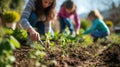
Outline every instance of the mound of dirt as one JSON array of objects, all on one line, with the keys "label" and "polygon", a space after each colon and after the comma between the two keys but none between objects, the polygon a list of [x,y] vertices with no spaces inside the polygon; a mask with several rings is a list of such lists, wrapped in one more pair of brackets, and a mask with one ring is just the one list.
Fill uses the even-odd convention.
[{"label": "mound of dirt", "polygon": [[[67,48],[63,50],[64,49],[60,49],[59,45],[56,46],[59,46],[55,48],[58,48],[54,51],[50,51],[52,50],[46,51],[46,53],[47,55],[39,61],[41,65],[40,67],[42,66],[51,67],[120,67],[120,46],[118,45],[113,44],[113,45],[104,49],[104,46],[93,44],[95,45],[91,45],[87,47],[82,47],[78,46],[73,48],[68,46]],[[16,50],[15,52],[14,50],[14,56],[16,57],[16,61],[13,65],[13,67],[35,67],[35,61],[34,59],[30,59],[28,58],[29,52],[32,48],[31,48],[28,46],[22,46],[21,48]]]},{"label": "mound of dirt", "polygon": [[111,67],[120,67],[120,45],[114,44],[102,52],[101,56],[100,57],[100,58],[104,63],[106,66]]}]

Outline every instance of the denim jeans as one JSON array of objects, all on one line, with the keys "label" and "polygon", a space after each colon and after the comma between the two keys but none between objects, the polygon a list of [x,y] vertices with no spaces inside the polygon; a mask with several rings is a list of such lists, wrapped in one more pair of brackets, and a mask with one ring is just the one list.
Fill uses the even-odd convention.
[{"label": "denim jeans", "polygon": [[[44,21],[38,21],[38,17],[37,17],[36,13],[32,12],[28,20],[33,28],[34,26],[40,34],[45,35],[45,25]],[[54,37],[54,32],[51,26],[49,29],[49,33],[50,32],[52,37]]]},{"label": "denim jeans", "polygon": [[73,33],[74,31],[74,27],[71,19],[69,18],[64,18],[60,17],[59,19],[60,23],[60,33],[62,33],[65,29],[67,25],[70,31],[70,33]]},{"label": "denim jeans", "polygon": [[103,38],[107,36],[109,34],[105,33],[104,33],[100,31],[97,30],[93,32],[92,31],[91,35],[96,38]]}]

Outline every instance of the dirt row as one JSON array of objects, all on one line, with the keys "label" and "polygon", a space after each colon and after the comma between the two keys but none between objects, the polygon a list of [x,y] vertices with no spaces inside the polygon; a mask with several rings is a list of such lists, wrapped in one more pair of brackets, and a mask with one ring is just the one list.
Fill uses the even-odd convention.
[{"label": "dirt row", "polygon": [[[94,44],[85,48],[79,46],[77,47],[71,48],[69,47],[64,50],[64,54],[63,51],[61,49],[57,48],[57,50],[53,51],[46,51],[46,56],[39,61],[40,62],[40,66],[38,67],[120,67],[120,46],[116,44],[112,44],[114,45],[107,47],[109,46],[105,46]],[[31,48],[28,46],[22,46],[21,48],[16,50],[15,52],[14,50],[14,55],[16,58],[16,62],[12,65],[15,67],[36,67],[35,65],[35,61],[34,59],[30,59],[28,58],[29,52],[32,48]]]}]

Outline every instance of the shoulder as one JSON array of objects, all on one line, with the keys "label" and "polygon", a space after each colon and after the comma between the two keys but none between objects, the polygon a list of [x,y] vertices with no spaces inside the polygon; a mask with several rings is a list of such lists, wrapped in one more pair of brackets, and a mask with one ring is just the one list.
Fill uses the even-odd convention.
[{"label": "shoulder", "polygon": [[94,22],[100,22],[100,19],[97,18],[92,21]]},{"label": "shoulder", "polygon": [[104,23],[104,20],[99,19],[97,20],[101,23]]},{"label": "shoulder", "polygon": [[104,21],[100,19],[95,19],[94,22],[97,23],[104,23]]},{"label": "shoulder", "polygon": [[35,3],[36,0],[28,0],[27,4],[31,4]]},{"label": "shoulder", "polygon": [[27,4],[27,6],[30,6],[27,8],[31,7],[34,11],[35,7],[35,1],[37,0],[29,0]]},{"label": "shoulder", "polygon": [[34,3],[36,0],[29,0],[29,1]]},{"label": "shoulder", "polygon": [[63,7],[61,7],[60,10],[60,12],[65,12],[65,8]]}]

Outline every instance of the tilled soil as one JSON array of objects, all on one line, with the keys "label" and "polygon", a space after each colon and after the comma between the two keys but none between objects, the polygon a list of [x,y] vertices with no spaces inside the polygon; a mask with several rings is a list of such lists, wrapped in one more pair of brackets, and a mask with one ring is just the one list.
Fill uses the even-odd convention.
[{"label": "tilled soil", "polygon": [[[40,66],[38,67],[120,67],[120,46],[115,44],[113,44],[113,45],[109,47],[100,45],[95,45],[97,44],[93,45],[92,45],[85,48],[79,46],[77,47],[72,48],[68,47],[69,48],[64,49],[64,53],[63,50],[58,48],[57,50],[53,51],[46,51],[46,56],[39,61],[40,62]],[[33,49],[28,46],[22,46],[21,48],[16,50],[15,52],[14,50],[14,55],[16,58],[16,62],[12,65],[15,67],[36,67],[35,64],[35,60],[33,59],[29,59],[28,54],[29,56],[29,51]]]}]

